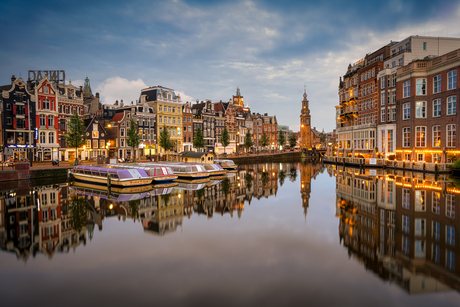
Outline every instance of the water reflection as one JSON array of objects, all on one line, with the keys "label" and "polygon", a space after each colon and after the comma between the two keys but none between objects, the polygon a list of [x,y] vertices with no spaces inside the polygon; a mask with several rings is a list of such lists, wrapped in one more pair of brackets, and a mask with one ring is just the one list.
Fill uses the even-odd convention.
[{"label": "water reflection", "polygon": [[[0,192],[0,248],[6,253],[15,254],[18,259],[25,261],[39,254],[52,258],[57,253],[71,253],[92,241],[108,220],[133,223],[134,236],[158,236],[158,242],[167,242],[174,237],[173,233],[187,232],[191,229],[182,227],[194,217],[203,217],[194,223],[202,223],[216,216],[221,217],[220,221],[235,221],[254,218],[250,210],[268,210],[265,206],[251,207],[253,203],[263,199],[273,199],[283,194],[281,187],[295,189],[296,195],[283,196],[290,201],[294,201],[295,211],[281,203],[276,203],[271,209],[281,208],[274,216],[286,225],[292,222],[292,214],[304,215],[307,227],[310,218],[317,219],[315,208],[323,206],[334,206],[332,200],[327,203],[312,203],[314,181],[325,169],[330,176],[335,176],[336,194],[335,215],[328,213],[331,218],[338,222],[338,235],[333,224],[333,236],[338,239],[351,259],[382,280],[395,285],[411,294],[456,290],[460,290],[459,246],[458,242],[460,189],[444,176],[439,176],[397,172],[387,173],[382,170],[368,170],[363,173],[359,169],[325,167],[320,164],[304,163],[266,163],[240,166],[238,172],[232,173],[227,177],[204,183],[179,183],[173,186],[157,186],[144,191],[111,191],[88,185],[60,183],[28,187],[7,188]],[[275,245],[285,244],[294,235],[293,226],[282,231],[285,235],[270,243]],[[127,244],[120,239],[120,245]],[[300,228],[302,241],[304,234]],[[319,259],[317,266],[323,265]],[[187,240],[197,239],[191,236]]]},{"label": "water reflection", "polygon": [[372,271],[382,279],[396,284],[409,293],[425,293],[460,289],[460,268],[458,264],[460,253],[458,240],[460,189],[444,176],[435,177],[431,175],[419,173],[399,172],[386,173],[382,170],[368,170],[363,173],[357,169],[343,168],[336,169],[330,168],[336,177],[336,214],[339,219],[339,234],[341,243],[348,250],[349,256],[362,263],[366,269]]}]

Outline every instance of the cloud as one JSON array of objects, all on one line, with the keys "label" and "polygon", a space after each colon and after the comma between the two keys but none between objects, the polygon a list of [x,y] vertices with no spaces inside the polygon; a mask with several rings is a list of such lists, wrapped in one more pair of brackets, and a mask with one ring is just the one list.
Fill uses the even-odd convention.
[{"label": "cloud", "polygon": [[118,76],[114,76],[106,79],[101,83],[97,85],[93,91],[93,95],[96,91],[100,93],[102,102],[105,104],[114,104],[116,100],[120,101],[123,100],[125,104],[139,99],[140,93],[142,89],[148,87],[142,79],[132,80],[125,79]]}]

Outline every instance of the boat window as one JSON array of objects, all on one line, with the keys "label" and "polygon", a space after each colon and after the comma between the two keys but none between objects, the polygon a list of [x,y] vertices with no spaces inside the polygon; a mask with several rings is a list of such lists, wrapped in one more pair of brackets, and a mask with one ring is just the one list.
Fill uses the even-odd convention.
[{"label": "boat window", "polygon": [[193,166],[192,169],[192,171],[197,172],[198,170],[199,169],[195,166]]},{"label": "boat window", "polygon": [[188,167],[184,170],[187,172],[192,172],[192,168],[190,167]]}]

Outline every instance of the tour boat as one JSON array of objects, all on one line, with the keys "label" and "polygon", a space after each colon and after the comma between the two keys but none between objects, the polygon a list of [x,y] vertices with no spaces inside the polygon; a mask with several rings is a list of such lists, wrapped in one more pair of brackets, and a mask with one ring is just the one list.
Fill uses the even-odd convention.
[{"label": "tour boat", "polygon": [[73,190],[78,194],[83,195],[98,197],[102,199],[109,199],[115,201],[128,201],[142,199],[148,195],[147,191],[151,190],[153,188],[150,186],[144,186],[129,188],[113,188],[117,191],[112,191],[109,193],[107,188],[102,186],[80,182],[75,182],[69,186]]},{"label": "tour boat", "polygon": [[209,177],[209,173],[206,170],[202,165],[194,164],[172,163],[148,162],[144,163],[139,163],[140,166],[152,167],[153,166],[169,167],[174,173],[176,175],[180,178],[185,179],[194,179],[205,178]]},{"label": "tour boat", "polygon": [[[125,187],[116,187],[118,186],[111,187],[110,192],[111,197],[118,197],[112,195],[124,195],[145,193],[152,190],[153,187],[150,185],[144,185],[140,186],[130,187],[123,188]],[[109,195],[109,188],[105,185],[100,185],[89,182],[74,181],[70,186],[74,189],[78,189],[77,192],[82,190],[82,189],[90,191],[96,191],[96,190],[100,193],[105,195]],[[107,198],[106,196],[101,198]]]},{"label": "tour boat", "polygon": [[132,187],[137,186],[150,185],[152,181],[152,177],[151,179],[143,169],[126,169],[102,167],[78,165],[72,169],[71,173],[76,180],[88,182],[101,185],[108,185],[109,180],[108,178],[110,174],[110,180],[111,186],[126,187]]},{"label": "tour boat", "polygon": [[136,164],[109,164],[108,167],[127,169],[141,169],[145,171],[148,176],[152,178],[154,182],[159,182],[170,181],[174,180],[178,178],[178,176],[174,174],[170,167],[166,166],[148,166]]},{"label": "tour boat", "polygon": [[224,169],[228,171],[235,171],[237,170],[237,166],[234,162],[233,160],[217,159],[213,161],[218,164]]},{"label": "tour boat", "polygon": [[201,189],[205,187],[206,185],[206,183],[190,183],[180,182],[177,187],[174,188],[176,189],[180,189],[190,191],[196,191]]},{"label": "tour boat", "polygon": [[[220,176],[225,175],[226,172],[221,165],[217,164],[195,163],[198,165],[202,165],[209,174],[211,176]],[[188,163],[191,164],[195,164],[193,163]]]}]

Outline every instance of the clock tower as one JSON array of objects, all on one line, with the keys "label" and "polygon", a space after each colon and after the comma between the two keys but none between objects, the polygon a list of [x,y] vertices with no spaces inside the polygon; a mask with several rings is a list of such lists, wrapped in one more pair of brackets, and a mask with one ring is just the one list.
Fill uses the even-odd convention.
[{"label": "clock tower", "polygon": [[301,133],[300,137],[301,139],[301,149],[308,149],[312,147],[311,132],[311,117],[309,108],[308,104],[309,102],[307,98],[306,90],[304,88],[304,91],[302,103],[302,108],[300,117],[301,127],[300,131]]}]

